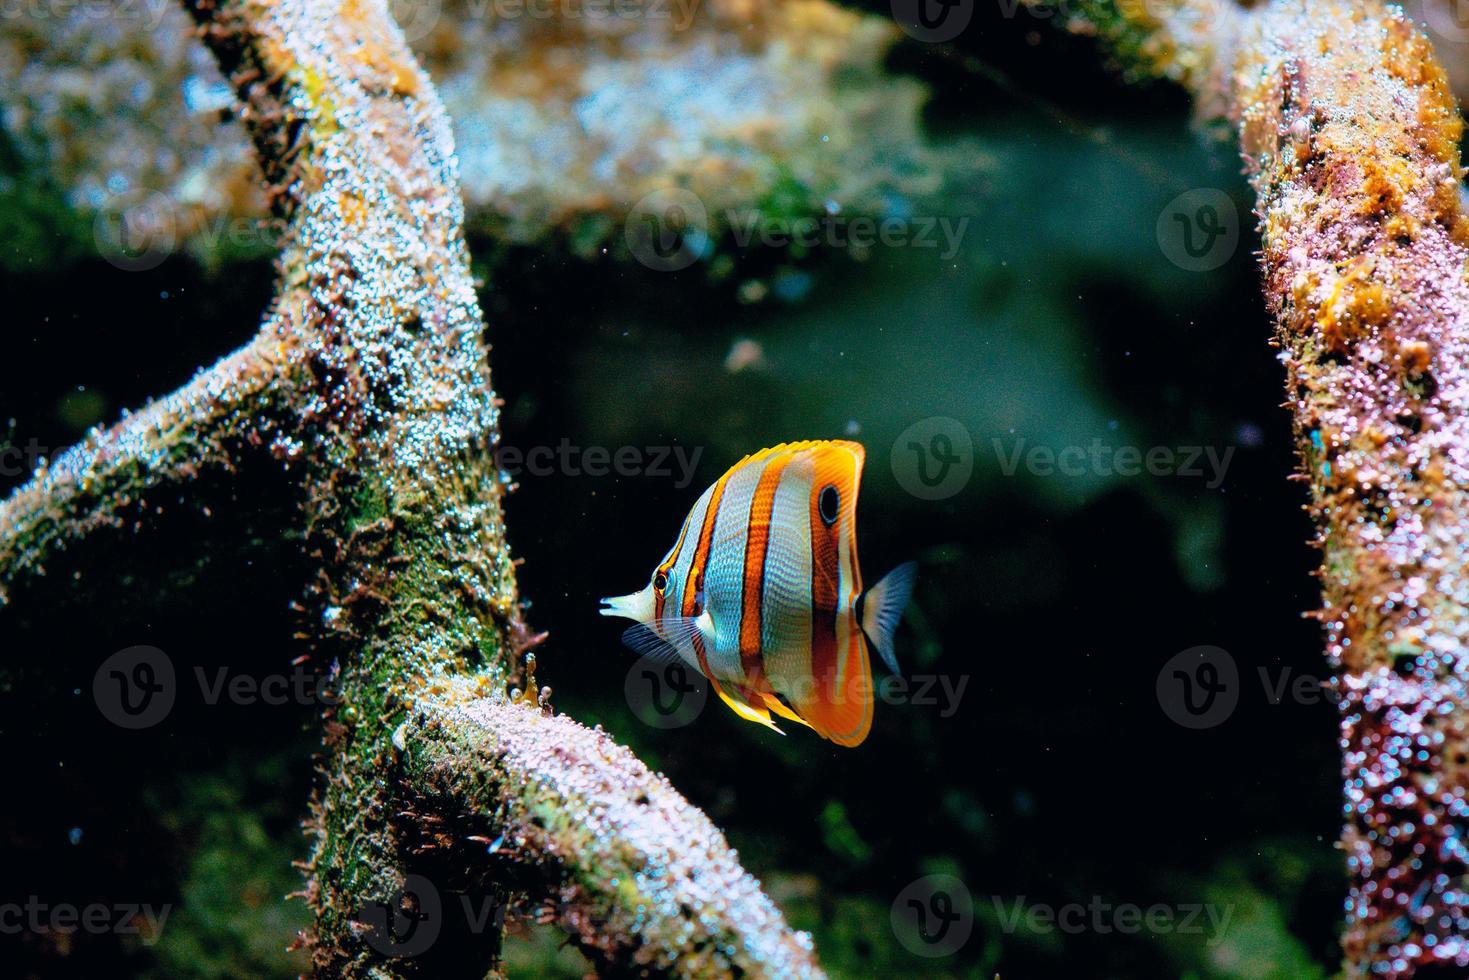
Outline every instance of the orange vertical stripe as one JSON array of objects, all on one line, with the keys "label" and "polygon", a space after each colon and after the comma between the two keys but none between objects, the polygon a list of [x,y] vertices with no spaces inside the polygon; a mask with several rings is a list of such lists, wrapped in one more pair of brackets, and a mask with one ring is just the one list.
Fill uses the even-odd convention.
[{"label": "orange vertical stripe", "polygon": [[762,636],[762,603],[765,587],[765,566],[771,534],[771,523],[777,486],[792,456],[787,454],[770,460],[762,472],[751,501],[743,565],[743,583],[742,610],[739,641],[742,666],[748,683],[753,690],[761,688],[764,672],[761,656]]},{"label": "orange vertical stripe", "polygon": [[[714,486],[704,518],[695,552],[692,559],[681,605],[681,615],[686,618],[695,617],[697,593],[701,591],[717,515],[727,482],[738,467],[734,467],[723,475]],[[695,650],[700,667],[705,676],[714,679],[707,660],[707,654],[700,634],[696,631],[693,636]]]},{"label": "orange vertical stripe", "polygon": [[[682,525],[676,545],[667,562],[657,569],[666,575],[670,574],[677,565],[691,521],[691,514]],[[663,619],[667,595],[655,593],[655,609],[654,618],[655,622]]]},{"label": "orange vertical stripe", "polygon": [[838,549],[839,523],[826,527],[819,513],[820,492],[826,483],[818,466],[817,479],[813,482],[809,508],[811,543],[811,666],[820,699],[833,704],[836,699],[838,590],[839,586]]}]

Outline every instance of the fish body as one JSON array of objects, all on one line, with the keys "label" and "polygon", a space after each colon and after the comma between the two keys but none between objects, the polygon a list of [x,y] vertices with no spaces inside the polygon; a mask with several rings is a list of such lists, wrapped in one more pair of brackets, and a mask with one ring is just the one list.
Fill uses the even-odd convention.
[{"label": "fish body", "polygon": [[868,648],[870,641],[896,674],[891,635],[912,590],[914,565],[899,566],[864,596],[856,542],[856,505],[865,450],[850,440],[785,443],[744,457],[702,494],[685,519],[675,542],[642,591],[604,600],[603,614],[636,620],[624,634],[625,643],[646,656],[681,659],[707,677],[718,694],[740,717],[777,729],[771,715],[806,726],[839,745],[854,746],[866,739],[872,720],[873,691]]}]

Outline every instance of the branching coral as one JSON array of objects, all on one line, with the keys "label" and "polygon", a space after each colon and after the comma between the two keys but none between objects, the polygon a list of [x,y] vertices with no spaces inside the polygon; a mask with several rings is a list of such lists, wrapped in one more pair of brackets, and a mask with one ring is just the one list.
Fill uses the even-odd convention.
[{"label": "branching coral", "polygon": [[[0,507],[0,578],[8,592],[36,581],[57,552],[85,548],[94,529],[154,517],[147,498],[258,447],[290,462],[304,485],[306,540],[320,567],[310,611],[314,645],[338,654],[340,700],[325,713],[326,751],[310,823],[315,842],[306,891],[316,922],[306,940],[321,975],[389,976],[443,972],[436,956],[397,958],[374,937],[366,910],[404,900],[403,882],[425,859],[424,840],[442,841],[445,823],[511,838],[522,874],[494,887],[549,901],[589,954],[610,967],[652,965],[673,976],[737,970],[753,976],[819,976],[808,942],[793,934],[706,820],[607,738],[510,695],[531,638],[521,621],[501,514],[502,485],[491,455],[497,415],[462,228],[463,213],[448,121],[436,96],[380,2],[196,2],[190,7],[238,94],[276,206],[287,224],[277,294],[257,340],[186,387],[65,455]],[[492,967],[497,946],[492,935],[458,952]]]},{"label": "branching coral", "polygon": [[[731,209],[775,208],[774,217],[809,216],[833,200],[850,213],[878,215],[935,189],[960,158],[927,146],[918,116],[927,92],[916,81],[885,73],[881,62],[900,32],[890,21],[818,0],[648,0],[603,8],[563,2],[491,3],[486,0],[435,0],[402,7],[408,39],[439,88],[454,127],[469,228],[509,242],[556,242],[588,256],[623,245],[620,224],[644,195],[678,185],[701,197],[717,238]],[[0,19],[0,123],[30,170],[45,170],[83,216],[134,223],[160,254],[183,247],[214,263],[233,250],[258,254],[275,243],[242,128],[230,115],[229,92],[207,54],[191,43],[180,11],[150,6],[146,16]]]},{"label": "branching coral", "polygon": [[1456,977],[1469,965],[1469,853],[1463,839],[1469,827],[1469,407],[1469,238],[1460,198],[1460,116],[1431,46],[1399,9],[1375,3],[1281,2],[1246,11],[1216,2],[1184,2],[1171,7],[1126,3],[1092,5],[1090,22],[1136,70],[1170,76],[1191,87],[1206,114],[1222,114],[1237,125],[1242,152],[1257,193],[1266,301],[1274,317],[1301,460],[1324,558],[1321,574],[1328,659],[1338,671],[1346,821],[1343,838],[1352,883],[1344,945],[1348,974],[1407,978],[1436,968]]},{"label": "branching coral", "polygon": [[[0,585],[13,599],[60,551],[85,547],[89,531],[146,518],[148,495],[261,446],[298,464],[306,487],[308,541],[321,563],[314,642],[343,652],[342,703],[329,713],[308,896],[318,918],[309,942],[321,973],[394,975],[429,969],[428,960],[390,961],[366,938],[362,908],[400,899],[402,880],[424,861],[448,860],[514,901],[518,891],[541,903],[603,967],[693,973],[816,974],[808,943],[790,933],[709,824],[620,748],[505,691],[512,682],[532,687],[500,511],[501,487],[489,455],[495,424],[447,124],[432,87],[377,3],[350,0],[338,7],[194,0],[193,10],[234,87],[286,226],[279,294],[258,340],[184,389],[68,454],[0,508]],[[1069,23],[1104,37],[1132,73],[1170,77],[1193,91],[1203,116],[1232,121],[1258,195],[1264,276],[1321,549],[1327,655],[1338,670],[1346,798],[1343,840],[1352,880],[1344,947],[1348,974],[1404,977],[1469,967],[1469,854],[1464,843],[1468,789],[1469,499],[1469,241],[1459,196],[1461,121],[1430,46],[1395,7],[1335,0],[1240,6],[1212,1],[1080,3]]]}]

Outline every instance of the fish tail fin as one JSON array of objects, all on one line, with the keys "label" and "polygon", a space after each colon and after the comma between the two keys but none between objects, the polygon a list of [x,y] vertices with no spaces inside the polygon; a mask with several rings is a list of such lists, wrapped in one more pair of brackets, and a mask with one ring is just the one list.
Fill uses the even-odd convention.
[{"label": "fish tail fin", "polygon": [[912,594],[916,580],[917,562],[907,562],[897,566],[873,586],[865,595],[861,626],[864,633],[877,650],[887,668],[895,675],[900,674],[894,651],[893,633]]}]

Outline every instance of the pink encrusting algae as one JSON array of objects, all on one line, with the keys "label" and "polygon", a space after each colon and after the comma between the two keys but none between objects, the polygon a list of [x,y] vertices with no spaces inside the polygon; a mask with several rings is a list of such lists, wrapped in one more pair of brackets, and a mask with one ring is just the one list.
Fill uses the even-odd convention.
[{"label": "pink encrusting algae", "polygon": [[[434,836],[452,815],[423,811],[423,798],[444,791],[446,770],[478,792],[444,801],[480,831],[515,837],[520,879],[491,884],[520,903],[551,900],[580,943],[607,969],[632,974],[655,962],[669,975],[696,975],[704,962],[755,976],[820,976],[808,938],[792,931],[703,816],[603,734],[548,714],[544,689],[527,705],[510,688],[534,683],[529,647],[539,640],[524,624],[502,517],[504,482],[493,455],[500,405],[490,385],[483,322],[464,238],[457,163],[447,115],[380,0],[192,0],[188,5],[231,85],[262,164],[269,198],[285,226],[276,296],[255,339],[187,385],[66,452],[0,505],[0,604],[19,604],[41,583],[66,579],[77,554],[105,533],[126,533],[190,503],[203,475],[225,480],[246,463],[287,469],[300,501],[300,547],[316,573],[299,606],[308,660],[329,676],[337,694],[323,710],[324,749],[307,827],[313,846],[302,891],[315,921],[299,938],[322,976],[441,976],[432,958],[457,952],[449,942],[418,958],[398,957],[375,938],[365,912],[401,898],[421,854],[408,845]],[[491,871],[485,847],[471,833],[450,839],[465,876]],[[463,957],[481,975],[500,975],[498,935],[479,935]],[[531,826],[559,831],[536,838]]]},{"label": "pink encrusting algae", "polygon": [[1321,620],[1340,705],[1345,824],[1342,839],[1351,882],[1343,944],[1347,975],[1400,978],[1422,974],[1463,976],[1469,967],[1469,850],[1465,844],[1469,756],[1469,288],[1465,278],[1469,239],[1461,206],[1460,115],[1431,46],[1399,9],[1374,2],[1285,2],[1245,7],[1211,0],[1184,0],[1172,5],[1088,4],[1084,20],[1134,72],[1168,76],[1191,88],[1202,113],[1234,122],[1257,197],[1265,297],[1275,320],[1302,467],[1323,556]]},{"label": "pink encrusting algae", "polygon": [[1250,26],[1234,75],[1242,145],[1258,192],[1266,296],[1277,323],[1288,394],[1324,558],[1321,576],[1328,659],[1338,671],[1345,791],[1343,840],[1351,881],[1345,951],[1350,969],[1379,976],[1408,976],[1430,962],[1469,967],[1469,852],[1464,849],[1467,733],[1464,726],[1469,626],[1469,501],[1469,287],[1465,280],[1467,232],[1460,204],[1459,113],[1429,44],[1400,13],[1373,5],[1315,4],[1271,10]]}]

